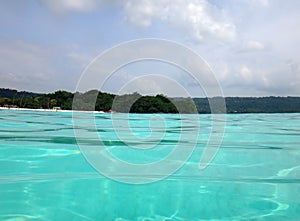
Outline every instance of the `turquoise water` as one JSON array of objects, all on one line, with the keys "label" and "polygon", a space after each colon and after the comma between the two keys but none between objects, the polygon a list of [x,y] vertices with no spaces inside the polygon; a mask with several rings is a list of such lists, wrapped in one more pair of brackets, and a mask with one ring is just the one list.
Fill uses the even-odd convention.
[{"label": "turquoise water", "polygon": [[[211,131],[210,115],[200,115],[200,131],[196,148],[184,166],[171,176],[154,183],[139,185],[127,184],[109,179],[99,173],[88,162],[80,150],[75,139],[71,113],[63,112],[56,112],[0,110],[0,220],[152,220],[300,220],[300,114],[259,114],[227,115],[226,130],[221,148],[209,166],[203,170],[198,169],[200,158]],[[179,115],[160,115],[155,117],[163,119],[167,127],[156,149],[132,150],[118,140],[112,127],[111,114],[97,114],[95,120],[98,134],[109,151],[125,161],[133,161],[133,163],[149,163],[159,157],[165,157],[177,144],[183,131],[193,130],[193,127],[181,126]],[[149,123],[153,115],[130,115],[131,133],[146,138],[151,132],[148,126],[157,127],[163,126]],[[116,114],[115,121],[128,121],[128,116]],[[96,132],[85,128],[79,128],[87,134],[87,142],[95,142],[88,140],[88,134]],[[183,142],[178,145],[184,149],[189,143]],[[188,122],[189,116],[182,116]]]}]

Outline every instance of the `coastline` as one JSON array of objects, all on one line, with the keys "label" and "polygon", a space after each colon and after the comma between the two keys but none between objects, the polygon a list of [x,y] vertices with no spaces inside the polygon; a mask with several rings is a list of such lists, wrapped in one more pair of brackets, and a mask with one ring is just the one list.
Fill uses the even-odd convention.
[{"label": "coastline", "polygon": [[[21,108],[14,108],[0,107],[0,111],[2,110],[6,110],[25,111],[32,111],[51,112],[58,112],[71,113],[75,112],[80,113],[86,113],[103,114],[108,114],[123,113],[121,112],[113,112],[95,111],[76,110],[64,110],[46,109],[39,109]],[[235,113],[230,112],[228,113],[224,113],[229,115],[242,114],[300,114],[300,112],[233,112]],[[199,113],[197,114],[205,115],[209,115],[212,113]],[[144,114],[152,114],[150,113],[141,113]],[[171,113],[167,113],[165,114],[169,114]],[[217,112],[216,114],[218,114]]]},{"label": "coastline", "polygon": [[69,112],[67,113],[79,112],[96,113],[98,113],[103,114],[107,112],[99,111],[88,111],[72,110],[63,110],[47,109],[38,109],[22,108],[14,108],[0,107],[0,110],[9,110],[26,111],[34,111],[51,112]]}]

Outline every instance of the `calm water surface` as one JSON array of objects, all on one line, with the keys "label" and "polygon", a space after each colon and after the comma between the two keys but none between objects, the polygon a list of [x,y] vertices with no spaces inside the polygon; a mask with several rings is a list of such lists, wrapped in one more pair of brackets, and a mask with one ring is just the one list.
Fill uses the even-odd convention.
[{"label": "calm water surface", "polygon": [[[87,161],[81,152],[75,139],[71,113],[63,112],[53,112],[0,110],[0,220],[119,220],[269,220],[300,220],[300,114],[259,114],[227,115],[226,131],[221,148],[212,162],[205,170],[198,170],[199,160],[208,139],[211,128],[210,115],[200,115],[200,129],[197,146],[191,157],[181,169],[167,178],[151,184],[137,185],[126,184],[108,179],[97,172]],[[118,141],[113,129],[110,114],[98,114],[95,119],[97,130],[104,144],[110,148],[111,153],[124,160],[139,163],[138,158],[146,159],[149,151],[149,160],[168,154],[177,143],[182,131],[192,129],[181,127],[179,115],[158,115],[168,125],[163,138],[156,150],[132,150]],[[134,134],[147,137],[151,131],[148,124],[153,115],[130,115],[130,122]],[[116,120],[128,120],[128,116],[117,114]],[[85,133],[96,133],[92,130],[85,130]],[[188,144],[180,143],[183,148]]]}]

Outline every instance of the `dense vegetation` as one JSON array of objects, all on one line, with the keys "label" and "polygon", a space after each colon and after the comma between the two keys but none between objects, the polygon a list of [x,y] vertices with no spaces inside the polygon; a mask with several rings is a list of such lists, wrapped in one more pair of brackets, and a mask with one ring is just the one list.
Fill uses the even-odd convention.
[{"label": "dense vegetation", "polygon": [[[119,112],[142,113],[210,113],[210,109],[209,102],[215,102],[220,97],[210,98],[168,98],[163,95],[149,96],[143,96],[137,93],[123,95],[119,96],[112,94],[101,92],[97,90],[93,90],[83,93],[72,93],[65,91],[57,91],[53,93],[43,94],[27,92],[19,92],[15,90],[7,89],[0,89],[0,106],[27,108],[37,109],[35,108],[50,109],[58,105],[61,109],[72,110],[70,109],[83,110],[107,111],[112,110]],[[300,112],[300,97],[225,97],[227,113],[273,113],[296,112]],[[76,99],[76,104],[73,104],[74,96]]]},{"label": "dense vegetation", "polygon": [[[225,98],[227,113],[287,113],[300,112],[300,97],[277,97],[272,96],[268,97],[227,97]],[[210,113],[209,103],[207,98],[193,98],[194,101],[198,109],[198,113]],[[211,100],[217,99],[219,98],[211,98]]]}]

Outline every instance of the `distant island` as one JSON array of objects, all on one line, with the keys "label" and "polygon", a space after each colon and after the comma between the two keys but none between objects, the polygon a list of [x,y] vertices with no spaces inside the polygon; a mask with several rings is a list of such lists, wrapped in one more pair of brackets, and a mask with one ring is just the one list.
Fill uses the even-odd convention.
[{"label": "distant island", "polygon": [[[206,114],[211,112],[209,105],[209,100],[220,99],[220,97],[206,98],[169,98],[163,95],[149,96],[143,96],[135,92],[136,93],[121,95],[116,95],[95,90],[91,90],[84,93],[75,92],[75,93],[60,90],[52,93],[36,93],[23,91],[19,91],[11,89],[0,88],[0,107],[8,107],[36,109],[51,109],[55,108],[65,110],[91,110],[107,112],[142,113],[197,113],[195,112]],[[270,96],[268,97],[225,97],[227,113],[300,113],[300,97],[278,97]],[[73,99],[76,94],[77,100],[76,105],[73,105]],[[91,99],[95,97],[95,93],[97,96],[96,102],[91,102]],[[91,105],[91,103],[95,103],[95,105]]]}]

